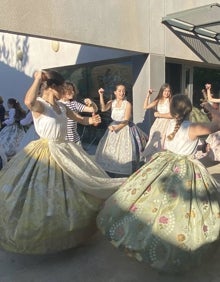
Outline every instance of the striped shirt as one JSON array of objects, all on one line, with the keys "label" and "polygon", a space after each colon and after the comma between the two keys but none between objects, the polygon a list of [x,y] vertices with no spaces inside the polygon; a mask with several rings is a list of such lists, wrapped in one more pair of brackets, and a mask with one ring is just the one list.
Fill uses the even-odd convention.
[{"label": "striped shirt", "polygon": [[[79,142],[80,141],[80,137],[77,131],[77,122],[68,118],[67,119],[67,133],[66,140],[71,141],[75,143]],[[69,102],[60,101],[73,111],[78,113],[79,112],[83,112],[85,105],[76,101],[67,101]]]}]

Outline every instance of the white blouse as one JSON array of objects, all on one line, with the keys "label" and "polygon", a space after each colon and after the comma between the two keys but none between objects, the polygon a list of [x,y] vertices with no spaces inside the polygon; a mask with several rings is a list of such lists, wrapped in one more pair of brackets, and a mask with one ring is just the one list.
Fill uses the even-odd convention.
[{"label": "white blouse", "polygon": [[[190,121],[183,121],[173,140],[169,141],[166,137],[165,144],[165,149],[166,149],[180,155],[190,155],[194,153],[196,149],[198,143],[198,139],[194,140],[190,140],[188,133],[189,131],[189,127],[191,123]],[[175,118],[174,120],[170,120],[170,122],[167,131],[167,135],[168,135],[173,132],[176,124]]]}]

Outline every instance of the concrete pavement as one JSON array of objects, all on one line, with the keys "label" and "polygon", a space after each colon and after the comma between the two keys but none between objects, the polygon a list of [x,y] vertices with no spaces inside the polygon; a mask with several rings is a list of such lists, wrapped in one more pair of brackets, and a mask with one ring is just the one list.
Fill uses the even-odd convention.
[{"label": "concrete pavement", "polygon": [[14,254],[0,251],[0,281],[3,282],[189,282],[220,282],[220,269],[219,265],[220,259],[220,249],[215,253],[206,264],[201,267],[183,275],[170,275],[160,274],[151,268],[128,257],[110,244],[98,233],[93,239],[84,246],[54,255],[36,256],[31,256]]},{"label": "concrete pavement", "polygon": [[[170,275],[160,274],[155,270],[128,257],[110,244],[98,231],[93,238],[83,246],[60,253],[52,255],[36,256],[22,255],[10,253],[4,251],[0,251],[0,282],[189,282],[220,282],[220,247],[209,259],[206,264],[183,275]],[[206,159],[204,161],[210,173],[220,181],[220,163],[213,163]]]}]

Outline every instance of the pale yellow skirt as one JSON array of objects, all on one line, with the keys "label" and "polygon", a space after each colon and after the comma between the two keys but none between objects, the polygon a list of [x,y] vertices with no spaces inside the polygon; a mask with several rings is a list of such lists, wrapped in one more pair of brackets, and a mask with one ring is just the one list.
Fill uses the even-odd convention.
[{"label": "pale yellow skirt", "polygon": [[103,200],[113,193],[123,181],[123,179],[112,179],[97,165],[91,159],[80,146],[76,145],[71,142],[54,142],[40,139],[32,142],[10,160],[0,173],[0,247],[13,252],[32,254],[37,254],[52,253],[76,246],[90,238],[96,230],[95,219]]}]

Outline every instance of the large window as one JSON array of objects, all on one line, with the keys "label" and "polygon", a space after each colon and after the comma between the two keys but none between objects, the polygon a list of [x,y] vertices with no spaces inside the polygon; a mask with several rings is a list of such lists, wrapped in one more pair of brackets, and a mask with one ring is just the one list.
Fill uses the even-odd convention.
[{"label": "large window", "polygon": [[[198,67],[194,67],[193,70],[193,105],[200,108],[201,100],[203,97],[201,90],[204,88],[206,83],[210,83],[212,84],[212,88],[214,95],[215,98],[220,98],[220,69],[211,69]],[[181,93],[182,73],[182,66],[181,64],[171,63],[166,63],[166,82],[168,82],[171,86],[173,90],[174,94],[177,93]],[[186,69],[184,86],[190,83],[190,76],[189,78],[190,73]]]},{"label": "large window", "polygon": [[174,94],[181,93],[181,77],[182,73],[181,72],[182,66],[181,64],[171,63],[166,63],[166,75],[165,82],[170,84]]},{"label": "large window", "polygon": [[127,91],[127,97],[132,103],[132,69],[130,61],[121,61],[123,62],[118,62],[102,64],[92,63],[94,64],[86,64],[86,65],[57,68],[55,69],[58,71],[64,76],[66,80],[72,81],[77,87],[79,91],[78,95],[77,100],[82,101],[84,98],[89,97],[96,100],[99,99],[97,90],[101,87],[105,89],[105,98],[108,99],[114,98],[113,97],[114,88],[117,83],[122,83],[126,85]]}]

